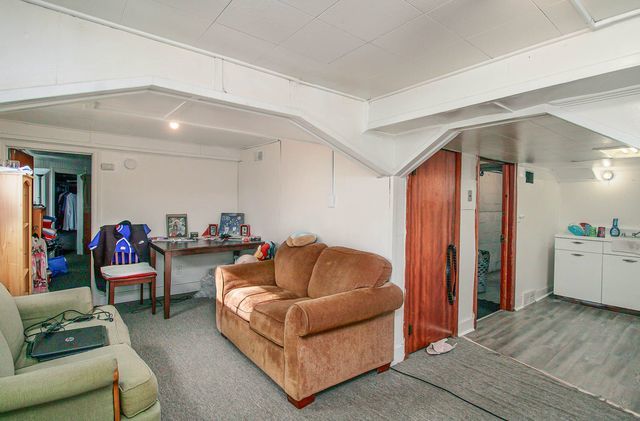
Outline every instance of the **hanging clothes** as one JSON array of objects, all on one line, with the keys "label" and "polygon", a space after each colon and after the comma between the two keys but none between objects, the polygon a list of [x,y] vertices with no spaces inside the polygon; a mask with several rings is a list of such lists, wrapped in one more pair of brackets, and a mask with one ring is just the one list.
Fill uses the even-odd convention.
[{"label": "hanging clothes", "polygon": [[48,292],[47,271],[48,266],[47,247],[45,240],[36,236],[32,237],[32,272],[33,292]]},{"label": "hanging clothes", "polygon": [[67,193],[64,199],[64,213],[63,228],[61,229],[68,231],[77,229],[77,195],[73,193]]}]

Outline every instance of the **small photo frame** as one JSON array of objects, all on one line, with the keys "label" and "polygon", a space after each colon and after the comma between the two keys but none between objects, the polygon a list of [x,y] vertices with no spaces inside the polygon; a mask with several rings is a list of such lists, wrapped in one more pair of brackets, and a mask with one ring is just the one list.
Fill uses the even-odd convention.
[{"label": "small photo frame", "polygon": [[209,224],[203,235],[206,236],[214,237],[218,236],[218,224]]},{"label": "small photo frame", "polygon": [[250,225],[246,224],[241,224],[240,227],[240,235],[243,237],[247,237],[251,235],[250,230]]},{"label": "small photo frame", "polygon": [[184,238],[188,236],[187,214],[166,214],[167,233],[167,237],[172,238]]},{"label": "small photo frame", "polygon": [[192,239],[197,239],[198,237],[198,232],[190,232],[189,238]]}]

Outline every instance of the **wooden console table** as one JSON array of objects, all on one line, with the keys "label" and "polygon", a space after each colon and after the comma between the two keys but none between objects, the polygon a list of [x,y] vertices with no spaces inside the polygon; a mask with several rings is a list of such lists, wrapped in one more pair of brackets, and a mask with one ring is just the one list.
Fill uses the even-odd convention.
[{"label": "wooden console table", "polygon": [[220,241],[208,240],[196,240],[198,241],[179,242],[157,241],[155,242],[149,241],[150,251],[150,263],[152,267],[156,268],[156,253],[161,253],[164,257],[164,319],[170,318],[171,275],[172,267],[172,257],[176,256],[227,252],[232,251],[236,257],[242,250],[255,249],[263,242],[244,242],[233,240]]}]

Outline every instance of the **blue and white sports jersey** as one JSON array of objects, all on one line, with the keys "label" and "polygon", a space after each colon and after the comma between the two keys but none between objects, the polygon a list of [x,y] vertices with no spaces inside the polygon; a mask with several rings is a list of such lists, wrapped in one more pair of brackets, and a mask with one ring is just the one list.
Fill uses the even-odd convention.
[{"label": "blue and white sports jersey", "polygon": [[[131,233],[129,225],[122,224],[116,226],[116,231],[122,235],[123,237],[119,239],[116,243],[114,254],[112,261],[112,265],[118,265],[134,263],[139,263],[139,259],[135,250],[131,245],[129,241]],[[91,251],[98,246],[100,238],[100,233],[99,231],[89,244],[88,247]],[[145,224],[144,228],[146,235],[152,230]]]}]

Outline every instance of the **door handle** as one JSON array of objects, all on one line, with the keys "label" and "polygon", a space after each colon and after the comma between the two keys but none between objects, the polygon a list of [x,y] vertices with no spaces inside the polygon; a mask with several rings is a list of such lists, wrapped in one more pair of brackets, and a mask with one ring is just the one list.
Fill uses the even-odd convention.
[{"label": "door handle", "polygon": [[637,260],[627,259],[621,259],[625,262],[630,263],[635,263],[639,262]]},{"label": "door handle", "polygon": [[579,241],[572,241],[573,244],[577,244],[579,245],[584,243],[580,241]]},{"label": "door handle", "polygon": [[581,257],[582,257],[585,255],[577,253],[572,253],[572,256]]},{"label": "door handle", "polygon": [[447,295],[447,299],[450,305],[454,304],[456,296],[456,284],[458,267],[457,266],[457,252],[455,244],[450,244],[447,248],[446,259],[447,257],[446,266],[446,279]]}]

